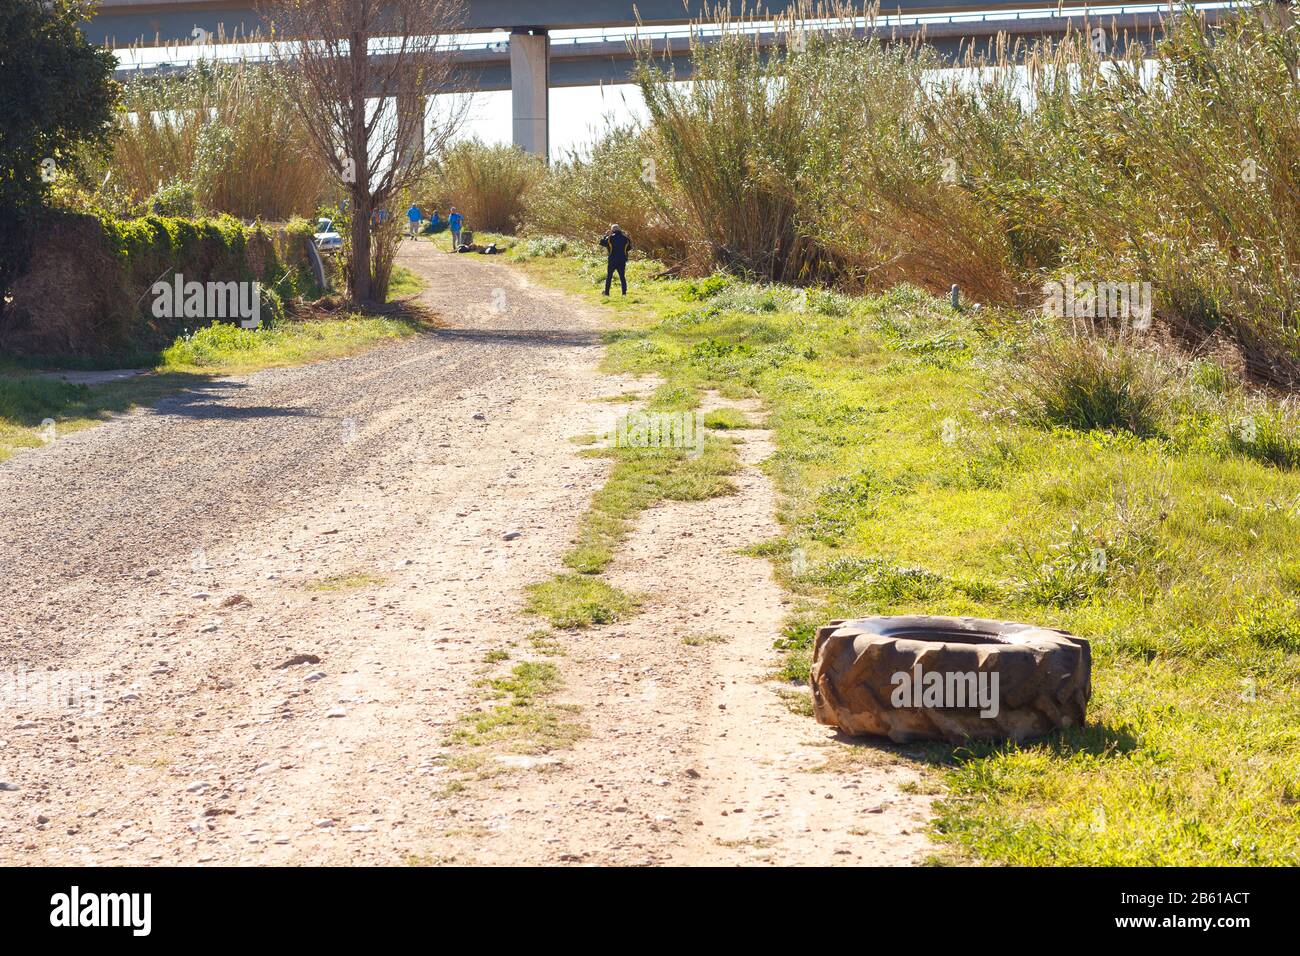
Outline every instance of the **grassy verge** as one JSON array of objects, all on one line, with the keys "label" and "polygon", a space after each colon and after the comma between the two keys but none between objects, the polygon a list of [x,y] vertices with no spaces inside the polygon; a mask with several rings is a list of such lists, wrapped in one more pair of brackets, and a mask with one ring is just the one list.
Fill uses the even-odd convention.
[{"label": "grassy verge", "polygon": [[418,326],[407,320],[354,316],[322,320],[284,322],[271,327],[248,330],[229,324],[214,324],[180,338],[163,353],[159,370],[182,371],[219,371],[223,373],[240,373],[269,368],[304,364],[354,354],[376,345],[414,334]]},{"label": "grassy verge", "polygon": [[[708,387],[766,403],[778,450],[767,466],[782,493],[783,538],[761,548],[803,603],[785,629],[786,677],[806,678],[812,625],[831,617],[920,612],[1016,619],[1069,629],[1094,641],[1094,690],[1088,727],[1026,745],[909,748],[908,755],[934,763],[947,785],[934,828],[954,857],[1017,864],[1294,864],[1300,860],[1300,623],[1295,611],[1300,588],[1300,475],[1241,445],[1213,397],[1175,402],[1168,424],[1147,435],[1033,424],[998,412],[998,388],[1015,375],[1020,330],[1013,317],[955,311],[910,289],[862,299],[719,282],[651,281],[655,264],[633,263],[630,295],[604,303],[617,330],[608,336],[612,370],[655,374],[686,394]],[[600,261],[538,255],[520,260],[533,276],[596,302],[604,271]]]},{"label": "grassy verge", "polygon": [[212,325],[180,338],[154,360],[151,373],[92,387],[37,375],[30,368],[11,365],[0,367],[0,462],[23,448],[39,446],[62,435],[99,423],[112,415],[154,403],[169,394],[198,384],[214,375],[245,373],[267,368],[302,364],[345,356],[416,333],[418,326],[407,319],[347,317],[333,319],[285,322],[251,331],[228,324]]}]

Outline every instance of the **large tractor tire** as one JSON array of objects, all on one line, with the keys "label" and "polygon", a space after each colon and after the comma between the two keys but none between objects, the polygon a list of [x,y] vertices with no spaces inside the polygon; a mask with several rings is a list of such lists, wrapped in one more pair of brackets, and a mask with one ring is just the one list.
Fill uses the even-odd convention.
[{"label": "large tractor tire", "polygon": [[1017,741],[1043,736],[1060,727],[1082,726],[1091,690],[1091,658],[1089,642],[1065,632],[1017,623],[970,618],[919,616],[892,616],[833,622],[816,633],[811,679],[816,719],[849,735],[878,735],[899,743],[938,739],[952,743],[980,739],[1006,739]]}]

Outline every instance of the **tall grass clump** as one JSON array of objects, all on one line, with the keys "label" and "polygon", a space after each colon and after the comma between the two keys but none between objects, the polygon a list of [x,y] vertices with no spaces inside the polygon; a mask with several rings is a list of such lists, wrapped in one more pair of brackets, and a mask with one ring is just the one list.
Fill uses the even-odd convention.
[{"label": "tall grass clump", "polygon": [[124,215],[145,214],[192,216],[207,213],[226,213],[245,219],[289,220],[293,215],[310,215],[325,196],[330,179],[307,147],[308,137],[295,110],[270,72],[255,64],[198,62],[182,75],[138,78],[124,84],[123,109],[113,140],[112,172],[100,198],[105,207]]},{"label": "tall grass clump", "polygon": [[522,223],[532,193],[547,171],[542,160],[514,146],[503,144],[489,145],[472,138],[453,145],[432,169],[427,182],[416,189],[417,198],[430,210],[440,209],[445,219],[447,209],[454,205],[466,218],[468,226],[475,230],[514,234]]},{"label": "tall grass clump", "polygon": [[1017,358],[1014,367],[1005,370],[997,390],[1005,405],[1032,424],[1081,430],[1127,431],[1142,437],[1157,433],[1169,407],[1171,376],[1166,359],[1119,336],[1100,337],[1075,333],[1060,335],[1043,335],[1033,338]]},{"label": "tall grass clump", "polygon": [[574,150],[554,164],[533,192],[526,217],[526,229],[533,234],[559,236],[578,242],[592,242],[606,231],[611,223],[618,223],[632,237],[635,249],[669,263],[680,262],[686,254],[685,236],[676,215],[680,203],[653,135],[634,125],[609,125],[596,143],[586,150]]},{"label": "tall grass clump", "polygon": [[956,78],[965,74],[938,73],[941,63],[927,47],[893,47],[846,37],[833,37],[802,60],[792,76],[817,75],[821,89],[821,134],[814,139],[811,165],[822,172],[811,180],[808,196],[815,205],[810,228],[820,242],[844,263],[856,286],[881,290],[906,282],[939,294],[956,282],[969,297],[986,302],[1016,302],[1016,292],[1031,282],[1023,272],[1039,263],[1016,239],[1023,231],[1014,220],[1014,211],[992,201],[981,181],[1020,174],[1032,182],[1032,166],[1023,157],[1033,153],[1023,108],[1006,81],[973,87]]},{"label": "tall grass clump", "polygon": [[811,206],[806,200],[815,183],[831,173],[817,163],[836,151],[823,137],[823,106],[846,91],[852,77],[837,75],[830,58],[850,41],[836,41],[820,33],[808,38],[789,22],[788,42],[765,50],[757,37],[722,15],[721,36],[709,37],[693,32],[689,43],[693,70],[691,84],[679,84],[671,68],[660,63],[653,52],[641,52],[635,75],[649,112],[652,131],[663,147],[664,168],[656,169],[656,177],[668,175],[677,188],[678,201],[671,209],[671,218],[687,241],[691,266],[705,274],[717,267],[771,281],[798,283],[833,279],[837,270],[832,256],[812,238]]}]

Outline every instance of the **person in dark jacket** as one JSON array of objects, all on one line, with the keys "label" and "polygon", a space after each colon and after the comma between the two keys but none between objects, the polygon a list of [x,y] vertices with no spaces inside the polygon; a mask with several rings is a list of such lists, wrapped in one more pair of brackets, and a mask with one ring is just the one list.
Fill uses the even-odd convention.
[{"label": "person in dark jacket", "polygon": [[617,273],[621,283],[622,294],[626,295],[627,291],[626,270],[628,253],[632,246],[631,241],[618,224],[611,224],[609,232],[601,238],[600,245],[608,250],[607,275],[604,292],[605,297],[609,295],[613,276]]}]

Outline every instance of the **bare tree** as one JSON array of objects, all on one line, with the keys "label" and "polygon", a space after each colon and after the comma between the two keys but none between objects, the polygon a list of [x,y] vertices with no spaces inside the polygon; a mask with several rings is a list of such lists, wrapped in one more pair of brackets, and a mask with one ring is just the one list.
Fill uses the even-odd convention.
[{"label": "bare tree", "polygon": [[[464,121],[466,104],[435,110],[431,120],[426,117],[425,98],[455,87],[450,40],[464,22],[464,0],[261,0],[262,12],[270,24],[275,55],[291,96],[323,161],[338,175],[349,196],[351,258],[348,279],[350,297],[359,304],[382,302],[386,294],[392,259],[399,237],[396,210],[389,208],[388,222],[372,228],[372,217],[415,182],[428,156],[440,151]],[[421,105],[419,109],[384,109],[390,99]]]}]

